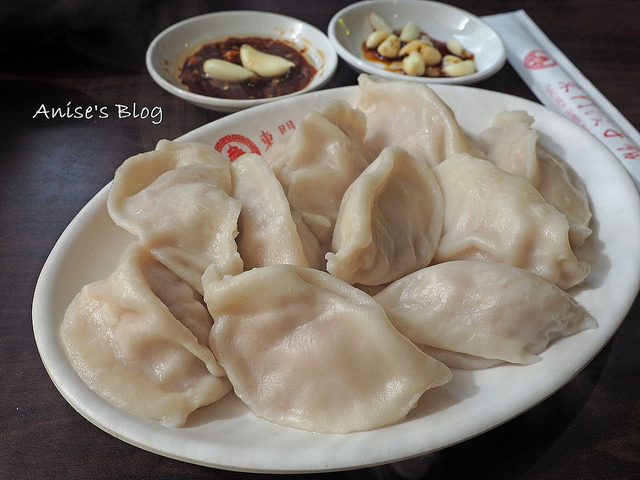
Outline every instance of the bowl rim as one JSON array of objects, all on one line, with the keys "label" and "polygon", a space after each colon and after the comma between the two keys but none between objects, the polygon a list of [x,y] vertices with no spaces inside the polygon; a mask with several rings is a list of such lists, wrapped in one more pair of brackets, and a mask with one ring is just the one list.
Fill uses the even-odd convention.
[{"label": "bowl rim", "polygon": [[[325,85],[334,75],[338,65],[338,56],[333,44],[329,39],[326,34],[316,27],[300,19],[274,12],[251,10],[223,10],[225,11],[212,12],[194,16],[181,20],[169,26],[156,35],[150,43],[145,54],[145,66],[153,81],[166,91],[188,102],[201,107],[222,111],[234,111],[319,89]],[[276,19],[288,24],[299,24],[304,31],[309,31],[322,40],[325,45],[318,46],[316,42],[311,43],[323,57],[323,63],[318,69],[318,73],[323,72],[322,79],[314,83],[314,79],[303,89],[289,94],[271,98],[251,99],[229,99],[202,95],[191,92],[166,79],[161,73],[154,58],[163,40],[168,36],[197,22],[205,22],[223,19],[227,17],[241,18],[245,17],[255,24],[256,17]]]},{"label": "bowl rim", "polygon": [[[401,79],[418,82],[435,84],[464,85],[476,83],[495,74],[503,67],[507,60],[507,52],[503,41],[499,34],[489,25],[480,18],[470,12],[456,6],[432,0],[363,0],[348,5],[336,12],[330,21],[327,33],[330,40],[339,57],[356,70],[376,76],[391,79]],[[338,25],[345,14],[376,4],[408,5],[420,8],[426,8],[433,6],[466,16],[474,22],[493,34],[492,36],[497,40],[498,54],[495,61],[486,68],[469,75],[458,77],[413,77],[406,75],[402,75],[382,69],[377,69],[368,64],[364,59],[359,58],[345,47],[336,34]]]}]

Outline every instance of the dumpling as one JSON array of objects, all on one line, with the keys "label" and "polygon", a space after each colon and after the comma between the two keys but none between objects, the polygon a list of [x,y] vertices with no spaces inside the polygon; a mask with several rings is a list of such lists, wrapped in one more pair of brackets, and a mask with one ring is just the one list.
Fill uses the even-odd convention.
[{"label": "dumpling", "polygon": [[303,250],[311,268],[325,270],[326,266],[325,255],[325,249],[320,244],[318,239],[315,235],[309,228],[302,217],[300,213],[292,209],[291,212],[293,220],[297,228]]},{"label": "dumpling", "polygon": [[270,167],[260,155],[250,153],[241,156],[231,163],[232,196],[241,201],[242,205],[238,221],[239,233],[237,240],[238,250],[246,270],[256,267],[284,263],[309,266],[291,211],[288,201],[281,186]]},{"label": "dumpling", "polygon": [[543,199],[539,193],[526,178],[503,171],[490,161],[476,158],[466,154],[458,154],[446,160],[433,169],[444,195],[444,220],[443,231],[433,263],[440,263],[453,260],[479,260],[516,266],[532,272],[565,289],[575,286],[586,278],[590,270],[589,264],[575,257],[569,242],[569,227],[566,217]]},{"label": "dumpling", "polygon": [[198,294],[186,283],[157,261],[138,243],[133,243],[123,251],[119,264],[108,278],[86,285],[67,308],[60,332],[62,343],[75,370],[90,388],[115,405],[137,416],[161,422],[169,426],[182,426],[193,411],[218,400],[231,390],[231,385],[207,344],[212,320]]},{"label": "dumpling", "polygon": [[359,152],[361,156],[365,158],[367,162],[371,159],[371,154],[365,146],[364,141],[367,131],[367,120],[363,112],[358,109],[353,107],[347,102],[343,100],[336,100],[328,102],[320,112],[328,120],[339,128],[352,142],[352,147]]},{"label": "dumpling", "polygon": [[524,111],[506,111],[498,114],[494,119],[492,126],[481,132],[477,139],[477,143],[482,151],[487,154],[487,158],[503,170],[526,177],[535,185],[538,181],[540,164],[535,154],[539,135],[537,131],[531,128],[534,119]]},{"label": "dumpling", "polygon": [[370,296],[323,271],[290,265],[275,265],[255,269],[219,280],[209,281],[205,272],[205,301],[214,321],[209,343],[227,374],[236,393],[258,417],[280,425],[322,433],[342,433],[372,429],[399,421],[413,408],[426,390],[447,383],[451,378],[451,372],[446,366],[428,356],[393,328],[381,307]]},{"label": "dumpling", "polygon": [[349,283],[374,286],[388,283],[429,264],[434,256],[442,230],[443,218],[443,202],[442,193],[433,172],[426,162],[418,160],[400,147],[387,147],[381,153],[348,188],[342,201],[333,235],[332,248],[334,253],[327,253],[327,271]]},{"label": "dumpling", "polygon": [[201,276],[210,264],[214,264],[220,276],[242,272],[243,264],[236,247],[237,221],[241,206],[239,201],[229,196],[231,185],[229,162],[211,147],[200,143],[182,143],[163,140],[159,142],[155,150],[134,156],[126,160],[116,172],[107,202],[109,212],[115,223],[138,237],[141,243],[161,262],[202,294]]},{"label": "dumpling", "polygon": [[438,348],[423,344],[417,344],[419,348],[429,355],[445,364],[451,369],[468,370],[473,370],[486,369],[505,364],[505,360],[491,359],[479,356]]},{"label": "dumpling", "polygon": [[288,140],[268,151],[265,156],[282,185],[293,210],[299,213],[311,232],[315,235],[322,250],[322,256],[330,249],[331,239],[341,200],[347,188],[367,166],[371,160],[362,144],[366,121],[362,113],[355,110],[344,101],[334,101],[325,108],[326,113],[314,111],[307,114],[299,121],[294,132]]},{"label": "dumpling", "polygon": [[367,131],[364,145],[376,156],[387,146],[393,145],[402,147],[415,157],[428,162],[433,167],[451,155],[458,153],[472,153],[477,156],[481,154],[472,147],[449,106],[445,104],[435,92],[425,84],[409,81],[389,81],[362,74],[358,77],[359,87],[359,95],[353,105],[365,114],[367,121]]},{"label": "dumpling", "polygon": [[569,238],[573,248],[580,248],[593,233],[589,225],[592,217],[588,195],[582,183],[577,177],[570,167],[547,151],[540,145],[537,150],[537,157],[540,163],[539,179],[536,187],[547,201],[553,205],[566,216],[569,223]]},{"label": "dumpling", "polygon": [[523,111],[505,111],[496,116],[492,126],[482,132],[478,139],[479,145],[489,159],[502,169],[511,173],[522,175],[528,178],[546,200],[566,216],[569,223],[569,238],[573,248],[581,247],[592,232],[589,225],[592,215],[590,210],[588,196],[583,185],[567,165],[554,157],[538,143],[539,133],[531,127],[535,119]]},{"label": "dumpling", "polygon": [[396,328],[414,342],[450,351],[521,364],[527,364],[540,360],[539,354],[555,339],[574,334],[588,328],[596,328],[596,322],[570,295],[544,279],[516,267],[477,261],[454,261],[428,267],[396,281],[373,298],[383,307]]}]

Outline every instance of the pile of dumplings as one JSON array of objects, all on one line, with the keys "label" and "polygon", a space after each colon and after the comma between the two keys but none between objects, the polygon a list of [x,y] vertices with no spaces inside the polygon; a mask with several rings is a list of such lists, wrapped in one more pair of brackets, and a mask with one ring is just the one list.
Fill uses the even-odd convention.
[{"label": "pile of dumplings", "polygon": [[355,102],[335,101],[300,118],[293,133],[262,156],[249,152],[231,163],[205,143],[160,141],[155,150],[128,158],[116,172],[106,205],[114,222],[136,236],[108,277],[83,287],[68,307],[61,328],[61,339],[72,365],[85,382],[102,397],[130,413],[175,427],[184,425],[192,412],[234,392],[257,417],[276,424],[319,433],[344,433],[374,429],[403,420],[427,391],[449,383],[457,368],[476,369],[507,363],[530,365],[554,340],[598,325],[567,291],[587,278],[590,266],[573,252],[591,235],[588,196],[569,168],[540,148],[532,117],[523,111],[503,112],[477,138],[469,139],[449,108],[427,85],[362,76]]}]

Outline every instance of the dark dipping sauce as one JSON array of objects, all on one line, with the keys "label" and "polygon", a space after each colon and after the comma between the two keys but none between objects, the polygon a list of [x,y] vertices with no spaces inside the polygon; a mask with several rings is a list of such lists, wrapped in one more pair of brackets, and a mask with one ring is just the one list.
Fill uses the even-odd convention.
[{"label": "dark dipping sauce", "polygon": [[[366,60],[379,62],[385,65],[385,69],[392,72],[400,74],[405,74],[402,68],[394,68],[394,64],[401,61],[403,57],[389,58],[383,56],[378,53],[376,48],[367,48],[364,41],[362,47],[363,56]],[[434,48],[436,48],[444,58],[445,55],[453,55],[465,60],[475,60],[474,55],[469,52],[469,56],[461,57],[452,53],[447,47],[445,42],[430,38]],[[440,64],[426,67],[424,77],[430,77],[434,78],[439,77],[444,78],[449,77],[442,71],[442,62]],[[401,32],[398,31],[394,33],[399,36]],[[402,42],[401,45],[404,46],[407,42]],[[426,35],[423,31],[421,35]]]},{"label": "dark dipping sauce", "polygon": [[[178,78],[191,92],[202,95],[228,99],[259,99],[276,97],[296,92],[306,87],[318,71],[304,58],[303,53],[297,50],[283,41],[277,39],[260,37],[231,37],[224,40],[205,44],[198,51],[187,58],[180,69]],[[284,75],[276,77],[260,77],[256,75],[247,80],[236,82],[217,79],[208,76],[203,70],[204,62],[209,59],[220,59],[241,65],[240,56],[240,47],[244,44],[248,44],[262,52],[286,58],[295,64]]]}]

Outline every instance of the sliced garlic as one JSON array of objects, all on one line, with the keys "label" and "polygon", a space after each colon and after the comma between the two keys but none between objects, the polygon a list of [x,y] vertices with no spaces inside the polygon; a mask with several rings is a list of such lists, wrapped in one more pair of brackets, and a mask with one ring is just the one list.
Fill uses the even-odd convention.
[{"label": "sliced garlic", "polygon": [[206,74],[213,78],[226,81],[239,82],[250,78],[255,75],[253,72],[240,65],[220,59],[207,59],[203,65],[203,69]]},{"label": "sliced garlic", "polygon": [[377,48],[377,52],[382,56],[388,58],[394,58],[398,56],[399,51],[401,47],[401,42],[397,35],[391,33]]},{"label": "sliced garlic", "polygon": [[375,12],[371,12],[368,16],[369,21],[373,29],[376,30],[392,31],[393,30],[390,24],[381,16]]},{"label": "sliced garlic", "polygon": [[370,49],[377,48],[391,33],[390,31],[380,30],[376,30],[369,35],[365,41],[365,46]]},{"label": "sliced garlic", "polygon": [[240,58],[243,66],[260,76],[265,77],[275,77],[283,75],[296,64],[282,57],[265,53],[258,50],[247,44],[243,44],[240,49]]},{"label": "sliced garlic", "polygon": [[418,39],[420,36],[420,31],[417,25],[412,21],[408,21],[403,28],[399,37],[401,41],[405,42],[409,42]]}]

